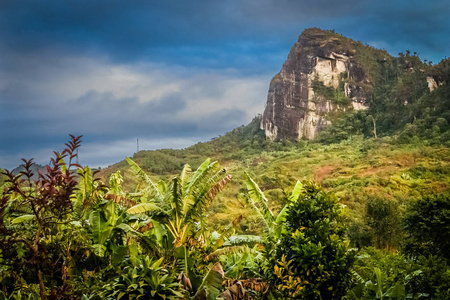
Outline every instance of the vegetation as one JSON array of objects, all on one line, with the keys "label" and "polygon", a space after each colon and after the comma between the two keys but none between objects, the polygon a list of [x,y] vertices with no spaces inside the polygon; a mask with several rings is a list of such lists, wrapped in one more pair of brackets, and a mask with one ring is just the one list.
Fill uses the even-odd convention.
[{"label": "vegetation", "polygon": [[[407,52],[396,58],[330,31],[328,35],[343,48],[357,47],[356,58],[364,72],[369,75],[369,108],[365,111],[352,111],[343,93],[345,83],[357,84],[341,73],[339,88],[329,88],[319,81],[313,81],[314,93],[346,108],[329,117],[332,122],[315,141],[266,140],[259,127],[260,116],[250,123],[206,143],[199,143],[183,150],[142,151],[111,167],[97,172],[73,163],[82,138],[72,136],[65,150],[55,156],[41,174],[31,160],[24,160],[21,167],[13,171],[3,170],[0,175],[0,299],[332,299],[450,299],[450,195],[450,89],[449,80],[450,60],[446,59],[434,66]],[[426,78],[431,76],[436,83],[433,92],[428,88]]]},{"label": "vegetation", "polygon": [[[449,195],[420,196],[409,204],[404,215],[401,202],[374,197],[368,198],[361,219],[356,218],[355,208],[343,190],[335,189],[348,204],[345,209],[333,192],[326,191],[316,183],[309,181],[297,182],[291,192],[270,188],[290,185],[289,178],[280,178],[274,182],[263,176],[261,188],[248,173],[242,174],[242,193],[234,199],[243,208],[235,213],[246,212],[221,224],[214,214],[220,193],[232,188],[230,171],[207,159],[193,172],[188,164],[176,176],[156,181],[131,159],[126,159],[130,167],[126,174],[135,187],[127,191],[120,171],[110,174],[108,185],[103,184],[90,169],[71,163],[80,144],[80,137],[72,137],[65,150],[52,159],[52,165],[36,180],[32,180],[31,161],[24,161],[20,175],[4,170],[5,181],[0,204],[0,225],[1,297],[8,299],[59,299],[63,298],[104,299],[214,299],[220,296],[225,299],[263,298],[294,299],[338,299],[411,298],[448,299],[450,290],[450,273],[448,265],[448,237],[436,233],[450,225]],[[347,234],[355,242],[364,234],[352,231],[360,220],[368,238],[365,242],[386,250],[370,248],[351,249]],[[271,144],[265,141],[267,147],[284,147],[286,156],[271,167],[290,161],[298,144]],[[414,167],[409,173],[393,180],[410,180],[418,174],[427,174],[427,169]],[[301,150],[310,152],[302,159],[307,163],[312,149],[321,150],[316,144],[303,145]],[[348,145],[342,143],[329,150],[340,151]],[[333,188],[333,181],[321,179],[325,185]],[[444,154],[430,152],[426,151],[432,158]],[[417,182],[414,188],[428,185]],[[401,252],[391,252],[401,245]],[[343,182],[344,188],[352,187]],[[255,165],[255,171],[263,166]]]},{"label": "vegetation", "polygon": [[268,276],[276,285],[278,292],[282,298],[303,299],[339,299],[345,296],[351,284],[351,276],[350,271],[354,258],[354,254],[349,248],[349,241],[345,239],[344,214],[336,196],[327,192],[312,182],[305,182],[303,186],[298,186],[294,195],[290,197],[290,203],[286,205],[285,224],[278,241],[274,241],[273,251],[269,252],[269,265]]}]

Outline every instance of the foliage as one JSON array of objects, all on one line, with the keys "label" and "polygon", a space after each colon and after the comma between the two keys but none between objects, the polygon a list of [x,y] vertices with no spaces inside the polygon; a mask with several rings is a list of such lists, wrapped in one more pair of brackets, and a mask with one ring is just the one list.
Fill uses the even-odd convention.
[{"label": "foliage", "polygon": [[381,248],[396,248],[397,243],[400,239],[401,231],[401,212],[398,204],[395,200],[391,200],[378,198],[370,198],[366,205],[367,209],[365,219],[374,239],[376,247]]},{"label": "foliage", "polygon": [[[278,297],[301,297],[317,287],[311,283],[320,275],[312,273],[315,262],[308,265],[306,259],[330,262],[321,247],[330,244],[338,245],[345,240],[341,230],[337,242],[319,235],[312,236],[299,225],[296,232],[290,221],[285,225],[286,213],[296,200],[308,194],[299,182],[291,193],[282,188],[296,183],[297,179],[316,178],[329,190],[335,192],[348,207],[349,235],[357,247],[377,244],[370,242],[376,228],[381,235],[381,248],[388,244],[391,251],[402,242],[403,236],[396,231],[386,235],[382,228],[387,224],[398,226],[404,204],[440,191],[446,191],[450,187],[449,149],[418,138],[422,131],[421,123],[410,124],[404,143],[398,138],[365,139],[362,135],[370,135],[371,123],[367,124],[367,131],[347,127],[351,122],[343,123],[342,131],[349,131],[335,143],[331,132],[329,145],[305,141],[267,141],[262,137],[257,118],[249,127],[243,127],[208,143],[195,145],[191,149],[168,151],[164,153],[202,169],[206,164],[202,158],[205,153],[212,153],[226,168],[214,166],[194,186],[189,194],[180,182],[194,182],[196,172],[182,167],[159,181],[138,166],[145,153],[136,154],[136,165],[129,169],[116,168],[109,178],[108,186],[104,185],[88,167],[74,172],[76,186],[71,190],[70,203],[62,219],[50,224],[39,242],[39,250],[45,258],[40,263],[45,269],[44,284],[47,297],[81,297],[84,293],[92,299],[99,299],[104,286],[109,286],[110,296],[116,289],[131,294],[141,292],[124,284],[134,269],[141,275],[143,261],[147,256],[154,262],[163,257],[158,275],[159,281],[163,276],[165,286],[188,297],[205,297],[222,293],[226,288],[206,278],[218,262],[223,269],[223,280],[231,290],[221,295],[229,295],[240,284],[247,289],[252,289],[251,282],[261,282],[261,288],[253,289],[268,296],[267,285],[260,280],[261,276],[280,290],[272,291]],[[395,298],[404,293],[405,297],[448,299],[448,263],[442,254],[430,251],[430,241],[423,239],[415,249],[412,242],[405,244],[405,252],[399,253],[361,251],[352,278],[342,269],[347,288],[353,281],[354,289],[347,297],[352,299]],[[39,279],[29,250],[22,244],[14,254],[21,264],[17,271],[3,262],[3,255],[9,253],[0,251],[0,284],[5,298],[40,297]],[[38,226],[31,207],[20,197],[11,195],[1,214],[4,226],[21,233],[32,242]],[[440,130],[434,141],[442,139],[448,127],[448,119],[436,118],[430,109],[429,117]],[[352,115],[354,122],[365,124],[364,114],[359,112]],[[242,181],[245,185],[245,197],[236,197]],[[280,250],[282,245],[294,242],[300,246]],[[177,214],[177,204],[188,209]],[[175,295],[171,290],[165,290],[160,294]],[[380,208],[367,213],[370,205]],[[442,256],[420,256],[431,252]],[[298,263],[300,255],[305,259],[300,267]],[[3,186],[5,191],[13,184],[9,182]],[[252,178],[243,171],[252,170]],[[229,182],[229,173],[233,173],[233,181]],[[443,85],[435,91],[441,93]],[[185,214],[192,207],[192,213]]]},{"label": "foliage", "polygon": [[278,293],[289,299],[338,299],[345,295],[350,285],[351,274],[350,269],[354,260],[354,254],[349,248],[349,242],[345,237],[344,214],[336,196],[325,191],[314,182],[304,182],[302,192],[298,197],[291,200],[287,207],[285,229],[281,234],[280,240],[275,242],[275,251],[268,257],[272,272],[268,270],[268,278],[277,287]]},{"label": "foliage", "polygon": [[125,266],[117,270],[117,275],[113,278],[99,290],[97,295],[102,299],[176,299],[183,298],[183,294],[178,291],[179,283],[175,282],[175,274],[162,267],[163,257],[155,261],[147,256],[141,258],[137,264],[124,264]]},{"label": "foliage", "polygon": [[[68,241],[64,235],[64,231],[69,231],[73,225],[70,215],[73,208],[72,200],[77,186],[76,176],[71,168],[80,166],[71,162],[76,156],[76,150],[80,144],[80,137],[71,136],[71,141],[66,144],[67,148],[61,153],[55,153],[55,157],[51,161],[51,166],[47,165],[45,174],[41,173],[36,181],[32,180],[32,160],[23,160],[23,169],[18,176],[11,171],[5,171],[8,185],[4,190],[0,200],[0,256],[3,272],[18,280],[22,277],[26,281],[39,284],[39,292],[41,299],[47,299],[48,294],[46,285],[53,281],[59,282],[63,287],[68,288],[64,283],[71,260]],[[63,158],[68,158],[69,162],[65,163]],[[66,293],[63,289],[60,293]],[[9,278],[2,278],[3,281]]]},{"label": "foliage", "polygon": [[128,162],[139,177],[147,184],[141,192],[144,196],[153,197],[144,204],[138,204],[127,211],[130,213],[141,213],[149,211],[156,212],[158,216],[157,220],[166,226],[173,238],[175,247],[184,246],[188,243],[188,239],[192,237],[196,233],[194,229],[194,223],[199,222],[201,226],[200,231],[204,232],[204,214],[206,209],[210,204],[213,199],[225,186],[231,179],[231,175],[225,175],[226,169],[221,169],[218,162],[212,162],[208,159],[204,161],[193,174],[189,165],[185,165],[182,172],[178,177],[174,177],[168,185],[161,181],[157,185],[152,181],[135,162],[128,158]]},{"label": "foliage", "polygon": [[404,252],[416,255],[437,255],[450,261],[450,194],[438,194],[431,196],[427,196],[419,200],[411,202],[408,206],[404,221],[404,225],[405,229],[408,234],[404,247]]},{"label": "foliage", "polygon": [[421,256],[416,259],[397,253],[393,253],[368,247],[360,252],[355,263],[353,271],[354,286],[347,296],[347,299],[448,299],[450,290],[449,269],[448,265],[441,259],[437,257],[425,257]]}]

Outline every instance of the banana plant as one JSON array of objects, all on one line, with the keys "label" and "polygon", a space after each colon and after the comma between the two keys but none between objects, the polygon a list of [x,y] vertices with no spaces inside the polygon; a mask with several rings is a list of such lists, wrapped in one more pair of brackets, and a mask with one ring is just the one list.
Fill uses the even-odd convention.
[{"label": "banana plant", "polygon": [[[268,206],[268,200],[263,192],[247,172],[245,172],[245,184],[247,189],[247,193],[242,194],[251,208],[257,213],[264,226],[265,237],[268,239],[277,240],[279,239],[284,229],[284,223],[287,212],[288,205],[285,205],[276,217]],[[296,185],[287,199],[290,202],[295,201],[302,192],[303,186],[301,182],[297,181]]]},{"label": "banana plant", "polygon": [[77,193],[76,197],[77,203],[83,206],[85,210],[89,209],[93,205],[98,202],[101,198],[101,194],[102,190],[100,187],[100,183],[98,178],[94,178],[96,172],[92,171],[92,169],[87,166],[82,169],[77,170],[79,176],[79,180]]},{"label": "banana plant", "polygon": [[[356,283],[348,295],[355,299],[363,299],[367,297],[367,294],[374,295],[375,299],[405,299],[406,295],[405,286],[404,282],[400,281],[395,282],[395,284],[386,288],[386,281],[387,275],[382,272],[378,267],[374,267],[372,271],[375,276],[375,280],[364,280],[356,271],[352,271]],[[420,297],[422,295],[415,295]]]},{"label": "banana plant", "polygon": [[99,257],[105,257],[109,254],[111,254],[112,263],[121,261],[127,253],[130,257],[132,262],[136,262],[137,258],[138,248],[137,243],[148,246],[149,240],[144,235],[133,228],[132,220],[130,220],[129,216],[124,209],[114,202],[105,200],[99,204],[98,207],[90,212],[89,217],[89,224],[92,235],[93,242],[92,249],[95,255]]},{"label": "banana plant", "polygon": [[[192,238],[195,233],[199,233],[205,237],[206,228],[205,223],[205,212],[213,199],[226,185],[231,179],[231,175],[226,175],[226,170],[220,168],[219,162],[211,162],[209,158],[203,162],[194,173],[192,172],[191,167],[186,164],[179,176],[174,177],[168,184],[161,181],[156,184],[151,179],[133,160],[127,157],[127,161],[132,169],[145,185],[140,191],[143,196],[144,201],[130,208],[127,212],[131,214],[144,213],[149,214],[154,219],[164,225],[170,233],[174,241],[174,248],[187,245],[189,238]],[[193,228],[196,223],[200,225],[199,231]]]}]

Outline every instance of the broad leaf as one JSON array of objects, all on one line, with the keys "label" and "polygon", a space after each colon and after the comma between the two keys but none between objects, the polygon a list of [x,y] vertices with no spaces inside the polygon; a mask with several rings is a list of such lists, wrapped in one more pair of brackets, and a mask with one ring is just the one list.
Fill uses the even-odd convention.
[{"label": "broad leaf", "polygon": [[127,157],[126,158],[126,159],[131,168],[138,176],[142,181],[144,181],[155,195],[155,196],[159,201],[163,201],[163,197],[161,192],[158,187],[142,169],[131,159]]},{"label": "broad leaf", "polygon": [[129,208],[126,212],[129,214],[143,214],[148,212],[161,211],[161,208],[157,205],[153,203],[141,203]]},{"label": "broad leaf", "polygon": [[25,222],[30,221],[35,219],[35,215],[28,214],[30,215],[24,215],[14,218],[11,222],[11,224],[19,224]]}]

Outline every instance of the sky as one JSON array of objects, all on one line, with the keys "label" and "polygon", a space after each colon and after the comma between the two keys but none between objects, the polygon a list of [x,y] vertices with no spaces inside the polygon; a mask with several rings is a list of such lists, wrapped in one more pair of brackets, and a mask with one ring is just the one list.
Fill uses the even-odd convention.
[{"label": "sky", "polygon": [[406,50],[419,53],[420,58],[436,63],[450,54],[450,0],[393,0],[387,1],[337,0],[193,0],[189,1],[117,0],[0,0],[0,167],[10,169],[20,164],[20,158],[34,158],[37,163],[47,164],[54,151],[61,151],[71,135],[83,135],[79,156],[79,163],[93,167],[106,167],[136,153],[138,138],[140,150],[168,148],[185,148],[193,144],[209,140],[248,123],[264,110],[270,80],[281,68],[292,46],[304,29],[312,27],[331,29],[348,37],[387,51],[394,56]]}]

